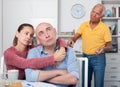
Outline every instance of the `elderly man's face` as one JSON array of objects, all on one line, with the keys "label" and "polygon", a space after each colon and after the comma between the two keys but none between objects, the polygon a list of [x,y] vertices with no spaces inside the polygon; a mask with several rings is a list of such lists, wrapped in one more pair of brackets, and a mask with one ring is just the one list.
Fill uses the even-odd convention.
[{"label": "elderly man's face", "polygon": [[50,24],[46,23],[44,23],[40,24],[37,28],[37,37],[40,43],[45,46],[50,46],[56,44],[56,31]]},{"label": "elderly man's face", "polygon": [[103,7],[99,5],[96,5],[92,10],[90,16],[90,20],[93,22],[99,22],[102,17],[103,17],[102,13],[103,11]]}]

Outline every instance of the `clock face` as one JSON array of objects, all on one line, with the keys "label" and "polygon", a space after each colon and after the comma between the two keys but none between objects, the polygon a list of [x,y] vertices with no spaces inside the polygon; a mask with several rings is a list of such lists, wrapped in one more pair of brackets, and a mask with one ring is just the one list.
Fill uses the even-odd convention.
[{"label": "clock face", "polygon": [[71,15],[75,18],[82,18],[85,14],[85,7],[83,5],[79,4],[76,4],[72,6],[71,11]]}]

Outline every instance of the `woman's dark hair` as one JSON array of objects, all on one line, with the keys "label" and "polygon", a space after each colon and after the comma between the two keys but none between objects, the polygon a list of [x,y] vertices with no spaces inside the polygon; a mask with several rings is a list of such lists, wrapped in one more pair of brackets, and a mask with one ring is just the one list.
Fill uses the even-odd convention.
[{"label": "woman's dark hair", "polygon": [[[20,25],[17,30],[19,33],[22,29],[23,30],[24,27],[28,26],[32,28],[33,29],[34,29],[32,25],[27,23],[24,23]],[[17,44],[18,38],[15,36],[13,40],[13,46],[16,46]]]}]

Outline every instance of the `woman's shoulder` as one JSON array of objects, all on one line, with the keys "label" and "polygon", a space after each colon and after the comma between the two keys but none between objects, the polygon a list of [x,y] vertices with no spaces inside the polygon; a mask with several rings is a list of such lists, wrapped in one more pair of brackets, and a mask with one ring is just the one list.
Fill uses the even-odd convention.
[{"label": "woman's shoulder", "polygon": [[11,54],[15,53],[16,51],[15,47],[13,46],[12,46],[8,48],[4,51],[4,55]]},{"label": "woman's shoulder", "polygon": [[12,46],[8,48],[4,51],[15,51],[16,50],[14,46]]}]

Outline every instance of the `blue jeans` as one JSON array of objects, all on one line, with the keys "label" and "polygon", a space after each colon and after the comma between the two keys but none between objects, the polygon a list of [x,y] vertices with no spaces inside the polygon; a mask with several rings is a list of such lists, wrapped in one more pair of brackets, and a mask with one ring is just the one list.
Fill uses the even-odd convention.
[{"label": "blue jeans", "polygon": [[92,74],[94,73],[94,87],[104,87],[104,78],[105,70],[106,62],[106,58],[104,53],[97,55],[95,54],[91,55],[83,54],[83,57],[87,57],[88,59],[88,87],[91,87]]}]

